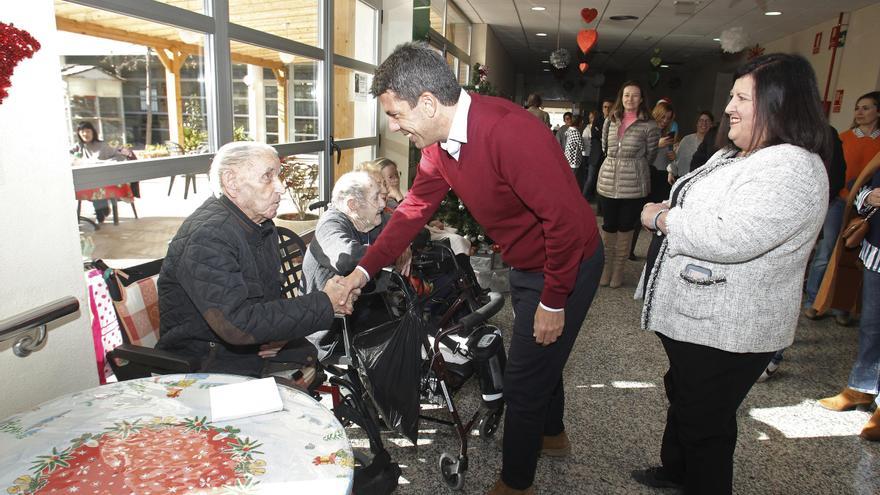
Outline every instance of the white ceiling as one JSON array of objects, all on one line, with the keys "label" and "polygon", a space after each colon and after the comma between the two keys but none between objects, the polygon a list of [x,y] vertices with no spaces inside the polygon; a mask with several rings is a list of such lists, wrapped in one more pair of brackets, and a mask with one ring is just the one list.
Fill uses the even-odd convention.
[{"label": "white ceiling", "polygon": [[[675,0],[453,0],[473,22],[489,24],[516,65],[519,72],[538,72],[549,66],[542,63],[557,46],[557,25],[559,25],[559,46],[568,49],[572,56],[572,65],[576,66],[580,51],[575,41],[579,29],[594,28],[599,33],[598,42],[589,55],[590,73],[647,67],[656,47],[661,49],[660,55],[664,62],[674,65],[696,62],[720,54],[720,44],[712,39],[729,27],[740,26],[744,28],[752,44],[772,41],[837,17],[840,12],[850,12],[878,2],[870,0],[692,0],[694,14],[676,14]],[[580,16],[581,8],[595,8],[600,14],[587,26]],[[617,15],[636,15],[637,20],[617,21],[608,18]],[[765,16],[763,5],[769,10],[783,11],[781,16]],[[546,7],[545,11],[532,11],[533,6]],[[537,32],[546,32],[548,37],[536,37]]]}]

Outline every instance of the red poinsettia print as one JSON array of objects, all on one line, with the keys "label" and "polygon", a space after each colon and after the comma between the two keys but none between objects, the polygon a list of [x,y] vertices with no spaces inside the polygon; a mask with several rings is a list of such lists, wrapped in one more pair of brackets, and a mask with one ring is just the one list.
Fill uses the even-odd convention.
[{"label": "red poinsettia print", "polygon": [[207,494],[220,492],[222,488],[235,487],[237,493],[247,493],[255,489],[257,482],[254,477],[265,473],[265,461],[253,458],[261,444],[237,436],[238,430],[231,427],[221,428],[206,424],[206,418],[189,418],[180,423],[168,423],[157,417],[153,422],[142,424],[138,421],[131,423],[122,421],[105,433],[94,435],[87,434],[74,440],[71,447],[60,452],[56,449],[34,462],[35,476],[20,476],[7,492],[26,495],[37,493],[130,495]]}]

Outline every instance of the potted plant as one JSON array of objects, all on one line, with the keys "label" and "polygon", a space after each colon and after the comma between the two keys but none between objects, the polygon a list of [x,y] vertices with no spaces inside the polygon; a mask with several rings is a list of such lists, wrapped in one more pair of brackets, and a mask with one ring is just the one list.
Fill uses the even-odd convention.
[{"label": "potted plant", "polygon": [[294,155],[285,157],[281,161],[281,167],[280,178],[296,210],[296,213],[286,213],[278,215],[278,219],[283,222],[292,222],[289,228],[297,232],[313,227],[317,219],[317,215],[308,213],[308,205],[318,198],[318,178],[319,172],[317,163],[304,161]]}]

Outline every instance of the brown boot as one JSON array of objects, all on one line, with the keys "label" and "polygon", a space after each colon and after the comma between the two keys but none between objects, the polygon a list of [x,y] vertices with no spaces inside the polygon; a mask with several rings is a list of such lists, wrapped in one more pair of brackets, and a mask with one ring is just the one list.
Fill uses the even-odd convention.
[{"label": "brown boot", "polygon": [[618,232],[616,239],[615,259],[613,259],[612,272],[609,287],[614,288],[620,287],[623,283],[623,278],[624,266],[627,260],[630,245],[633,235],[633,231],[627,232]]},{"label": "brown boot", "polygon": [[545,456],[554,457],[565,457],[571,454],[571,444],[565,431],[555,436],[544,436],[542,440],[542,447],[541,454]]},{"label": "brown boot", "polygon": [[846,386],[838,395],[822,399],[818,401],[819,405],[827,409],[834,411],[846,411],[854,409],[858,406],[871,404],[874,400],[875,396],[857,391]]},{"label": "brown boot", "polygon": [[601,233],[604,245],[605,261],[603,271],[600,280],[600,286],[608,286],[610,282],[612,274],[612,264],[615,257],[615,253],[617,248],[616,241],[618,234],[617,232],[612,233],[602,230]]},{"label": "brown boot", "polygon": [[503,480],[499,479],[494,485],[487,493],[487,495],[534,495],[534,485],[528,488],[523,490],[515,489],[508,486]]},{"label": "brown boot", "polygon": [[859,436],[865,440],[874,441],[880,441],[880,407],[878,407],[864,427]]}]

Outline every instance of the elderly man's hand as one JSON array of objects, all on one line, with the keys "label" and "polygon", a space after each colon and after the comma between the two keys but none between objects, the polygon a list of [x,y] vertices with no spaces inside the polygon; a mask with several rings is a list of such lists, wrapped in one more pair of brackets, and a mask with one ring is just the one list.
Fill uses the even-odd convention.
[{"label": "elderly man's hand", "polygon": [[539,305],[534,316],[534,335],[536,343],[545,346],[555,343],[562,333],[564,324],[564,310],[556,312],[546,310]]},{"label": "elderly man's hand", "polygon": [[342,314],[347,315],[352,313],[354,301],[360,293],[360,288],[351,289],[344,283],[344,279],[337,275],[327,281],[323,289],[330,299],[335,314]]},{"label": "elderly man's hand", "polygon": [[260,357],[265,359],[268,358],[275,357],[278,353],[287,343],[286,339],[285,341],[277,341],[266,343],[261,345],[258,354]]},{"label": "elderly man's hand", "polygon": [[412,251],[408,246],[401,256],[396,260],[395,265],[399,273],[406,277],[410,275],[411,262],[412,258]]}]

